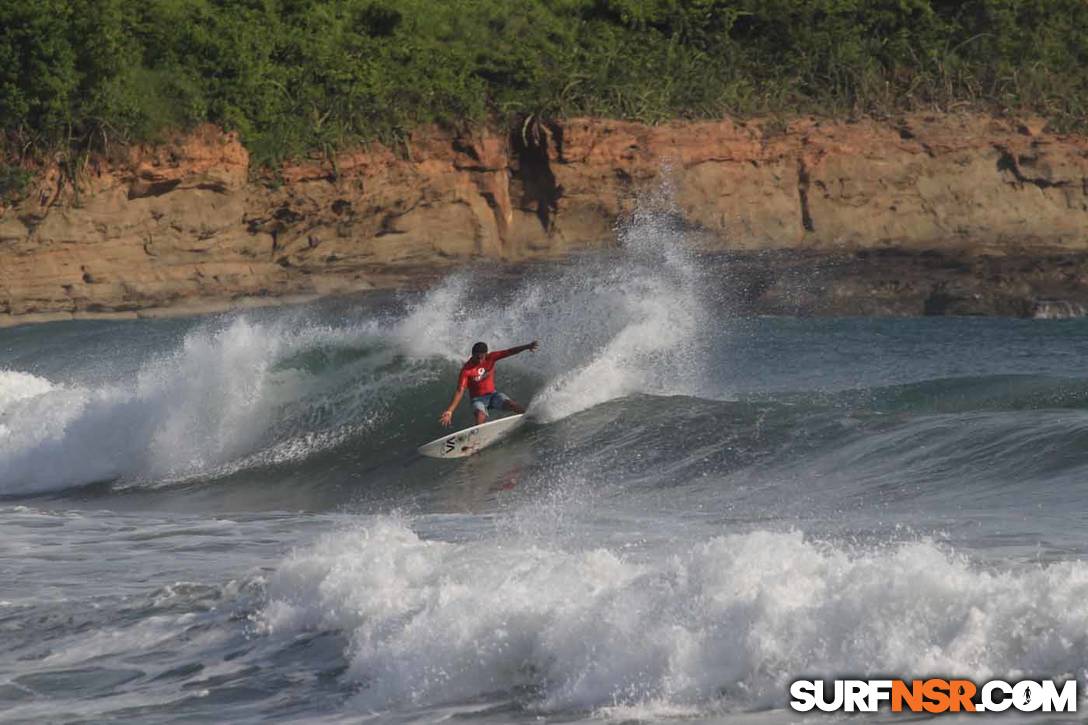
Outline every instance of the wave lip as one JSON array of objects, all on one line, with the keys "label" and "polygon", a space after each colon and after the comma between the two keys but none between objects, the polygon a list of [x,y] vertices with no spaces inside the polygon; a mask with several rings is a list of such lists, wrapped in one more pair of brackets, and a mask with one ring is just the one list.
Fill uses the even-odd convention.
[{"label": "wave lip", "polygon": [[712,538],[683,551],[639,561],[602,549],[582,551],[423,540],[398,520],[380,519],[368,528],[331,535],[287,560],[269,582],[269,601],[259,616],[263,631],[273,636],[323,628],[339,631],[350,639],[348,677],[363,685],[358,704],[372,709],[451,703],[502,693],[521,697],[527,707],[547,712],[631,707],[672,712],[785,707],[788,682],[799,674],[957,674],[979,679],[1023,673],[1083,677],[1088,656],[1088,563],[1073,562],[1003,571],[981,571],[964,559],[925,541],[856,553],[806,540],[798,533],[758,532]]}]

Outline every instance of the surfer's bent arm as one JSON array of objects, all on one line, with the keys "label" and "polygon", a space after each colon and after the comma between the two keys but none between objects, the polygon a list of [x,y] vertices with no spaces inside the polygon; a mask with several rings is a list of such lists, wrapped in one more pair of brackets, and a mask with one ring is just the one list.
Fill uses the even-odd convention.
[{"label": "surfer's bent arm", "polygon": [[527,344],[518,346],[503,350],[497,351],[492,354],[496,360],[515,355],[525,351],[535,351],[538,347],[538,342],[535,340]]}]

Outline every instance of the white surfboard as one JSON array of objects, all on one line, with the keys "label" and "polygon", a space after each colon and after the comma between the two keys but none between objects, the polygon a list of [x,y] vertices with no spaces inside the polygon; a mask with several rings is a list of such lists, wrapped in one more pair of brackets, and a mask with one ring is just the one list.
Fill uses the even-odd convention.
[{"label": "white surfboard", "polygon": [[469,456],[505,437],[524,423],[524,414],[516,414],[481,424],[441,437],[422,446],[417,449],[420,454],[434,458],[460,458]]}]

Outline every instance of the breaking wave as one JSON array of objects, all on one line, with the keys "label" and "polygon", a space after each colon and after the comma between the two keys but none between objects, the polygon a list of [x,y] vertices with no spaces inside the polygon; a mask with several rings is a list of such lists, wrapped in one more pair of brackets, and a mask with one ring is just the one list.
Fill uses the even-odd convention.
[{"label": "breaking wave", "polygon": [[989,572],[926,540],[859,552],[806,540],[799,532],[762,532],[714,537],[669,552],[623,555],[609,549],[564,550],[499,541],[452,543],[422,539],[400,519],[382,519],[364,528],[332,534],[286,560],[269,582],[269,601],[258,618],[265,633],[283,636],[332,629],[347,637],[348,676],[363,686],[356,699],[363,709],[444,704],[502,693],[542,711],[632,708],[658,713],[784,707],[789,681],[804,674],[970,673],[980,679],[1036,673],[1083,678],[1088,671],[1088,566],[1081,561]]}]

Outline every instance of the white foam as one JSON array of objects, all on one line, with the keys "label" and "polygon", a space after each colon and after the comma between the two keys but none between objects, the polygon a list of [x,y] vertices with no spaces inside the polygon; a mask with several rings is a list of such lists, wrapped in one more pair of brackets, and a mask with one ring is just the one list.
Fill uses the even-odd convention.
[{"label": "white foam", "polygon": [[[291,323],[258,324],[243,317],[219,327],[213,323],[188,333],[179,347],[145,364],[133,378],[119,378],[106,385],[59,384],[24,373],[4,371],[0,376],[0,494],[40,492],[109,478],[170,480],[231,467],[243,459],[258,463],[308,455],[317,447],[333,445],[343,439],[345,425],[355,430],[376,415],[356,414],[367,393],[363,384],[345,389],[333,376],[326,380],[297,369],[277,367],[288,356],[324,345],[350,343],[373,333],[369,328],[333,328]],[[305,400],[309,407],[301,412],[297,429],[285,429],[285,408]],[[337,395],[337,403],[355,403],[325,407],[338,410],[319,421],[312,420],[323,396]]]},{"label": "white foam", "polygon": [[0,370],[0,411],[17,401],[33,398],[51,391],[54,387],[48,380],[31,374],[7,370]]},{"label": "white foam", "polygon": [[800,534],[763,532],[719,537],[641,559],[627,558],[605,549],[571,551],[496,542],[450,543],[422,540],[402,522],[384,518],[364,529],[330,535],[286,560],[269,582],[269,602],[259,617],[266,633],[290,636],[302,630],[333,628],[351,637],[349,677],[362,684],[359,706],[379,710],[403,704],[442,704],[530,686],[540,693],[533,704],[545,712],[576,708],[667,713],[785,706],[788,683],[799,675],[872,674],[956,674],[981,679],[1022,674],[1083,677],[1088,656],[1088,563],[1074,562],[988,573],[926,541],[857,554],[807,541]]}]

